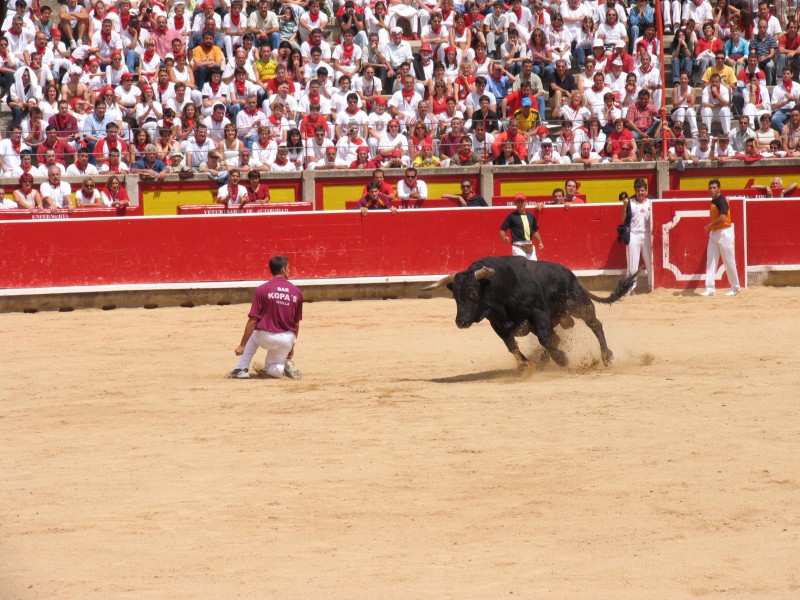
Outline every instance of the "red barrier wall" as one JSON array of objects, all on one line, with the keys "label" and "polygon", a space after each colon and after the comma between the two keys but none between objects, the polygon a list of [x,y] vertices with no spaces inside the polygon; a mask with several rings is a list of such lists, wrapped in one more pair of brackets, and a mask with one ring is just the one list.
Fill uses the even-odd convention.
[{"label": "red barrier wall", "polygon": [[[482,256],[509,254],[511,248],[500,241],[497,231],[509,208],[409,210],[391,213],[329,212],[229,216],[217,219],[201,216],[69,220],[54,222],[0,222],[0,239],[4,239],[0,263],[0,287],[13,288],[146,283],[260,280],[264,278],[267,257],[279,253],[291,256],[294,276],[298,278],[321,278],[439,274],[461,270]],[[546,207],[540,216],[541,232],[546,248],[540,258],[566,263],[576,270],[625,267],[623,246],[615,242],[619,208],[587,205],[574,208]]]},{"label": "red barrier wall", "polygon": [[748,265],[800,265],[800,200],[786,199],[760,199],[746,204],[747,232]]},{"label": "red barrier wall", "polygon": [[[480,209],[403,210],[396,214],[372,212],[363,218],[358,211],[336,211],[245,215],[126,218],[0,221],[0,288],[21,288],[112,284],[235,281],[262,280],[268,256],[280,253],[291,257],[294,277],[305,279],[380,276],[432,275],[459,271],[481,256],[510,254],[510,247],[501,242],[497,231],[509,207]],[[570,207],[546,206],[538,215],[545,249],[539,258],[559,262],[577,271],[625,269],[625,246],[616,242],[616,228],[621,216],[620,204],[589,204]],[[702,227],[708,220],[708,201],[663,200],[654,202],[654,279],[656,286],[686,288],[702,285],[707,239]],[[800,200],[732,200],[740,278],[744,283],[746,265],[800,265]]]}]

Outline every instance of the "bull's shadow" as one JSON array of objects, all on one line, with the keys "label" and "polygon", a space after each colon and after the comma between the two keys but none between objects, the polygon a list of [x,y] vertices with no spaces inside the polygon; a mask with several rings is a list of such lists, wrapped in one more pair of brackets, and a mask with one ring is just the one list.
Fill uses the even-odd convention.
[{"label": "bull's shadow", "polygon": [[502,369],[492,370],[474,373],[470,373],[439,378],[430,379],[429,381],[433,383],[440,383],[444,384],[499,380],[510,379],[518,380],[524,378],[530,374],[524,374],[514,367],[510,369]]}]

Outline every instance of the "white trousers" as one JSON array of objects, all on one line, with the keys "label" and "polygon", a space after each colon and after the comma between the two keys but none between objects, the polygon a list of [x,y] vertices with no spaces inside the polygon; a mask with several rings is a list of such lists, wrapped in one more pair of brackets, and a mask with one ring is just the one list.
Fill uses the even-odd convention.
[{"label": "white trousers", "polygon": [[701,109],[701,119],[704,124],[705,123],[710,133],[712,125],[714,119],[719,120],[722,129],[725,136],[729,133],[731,126],[731,110],[726,106],[717,108],[703,107]]},{"label": "white trousers", "polygon": [[530,253],[525,252],[525,250],[520,246],[516,245],[512,245],[512,256],[521,256],[527,258],[528,260],[535,261],[537,260],[536,248],[532,246],[532,249]]},{"label": "white trousers", "polygon": [[276,378],[284,378],[284,367],[288,356],[294,345],[296,337],[292,332],[273,333],[261,330],[255,330],[246,344],[235,369],[248,369],[253,358],[259,347],[266,349],[267,353],[265,360],[265,370],[269,376]]},{"label": "white trousers", "polygon": [[733,226],[718,230],[710,231],[707,252],[707,268],[705,281],[706,291],[715,291],[716,273],[720,257],[722,258],[726,273],[732,290],[740,290],[740,285],[738,275],[736,268],[735,253],[735,239]]},{"label": "white trousers", "polygon": [[[626,248],[628,274],[631,275],[637,272],[640,264],[640,259],[643,259],[649,282],[652,271],[652,246],[650,233],[635,233],[631,232],[630,241]],[[636,288],[636,281],[634,281],[631,291]]]},{"label": "white trousers", "polygon": [[672,119],[673,123],[679,123],[688,122],[691,133],[691,137],[696,138],[698,130],[697,120],[697,116],[694,108],[689,107],[687,108],[679,108],[674,111],[672,115]]}]

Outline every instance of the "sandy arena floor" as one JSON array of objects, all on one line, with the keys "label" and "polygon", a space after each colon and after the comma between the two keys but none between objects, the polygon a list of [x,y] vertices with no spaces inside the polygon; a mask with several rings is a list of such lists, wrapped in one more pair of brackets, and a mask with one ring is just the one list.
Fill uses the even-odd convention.
[{"label": "sandy arena floor", "polygon": [[[735,298],[702,298],[664,290],[597,308],[617,360],[609,369],[598,364],[599,346],[582,323],[565,334],[571,365],[565,370],[552,366],[521,380],[511,357],[485,322],[463,332],[454,327],[455,303],[448,299],[307,304],[296,359],[303,381],[228,380],[248,306],[0,315],[2,381],[0,403],[0,557],[0,598],[187,598],[495,599],[500,597],[561,599],[800,598],[800,356],[796,348],[800,319],[800,289],[753,288]],[[522,342],[523,351],[539,352],[531,336]]]}]

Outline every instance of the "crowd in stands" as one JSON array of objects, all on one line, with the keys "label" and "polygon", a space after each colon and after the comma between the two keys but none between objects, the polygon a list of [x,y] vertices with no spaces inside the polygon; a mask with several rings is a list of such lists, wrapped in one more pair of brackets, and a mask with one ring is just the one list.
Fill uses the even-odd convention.
[{"label": "crowd in stands", "polygon": [[[250,172],[288,172],[305,169],[434,168],[438,166],[631,162],[667,157],[681,168],[701,160],[752,161],[769,156],[800,156],[800,37],[793,16],[777,19],[767,3],[754,0],[661,0],[663,30],[675,37],[670,48],[664,48],[649,0],[515,0],[478,2],[457,0],[216,0],[66,0],[55,13],[35,0],[16,0],[3,22],[0,40],[0,93],[11,110],[10,125],[0,142],[0,172],[6,177],[46,177],[53,187],[53,174],[86,177],[130,175],[159,180],[169,173],[209,177],[224,185],[235,171],[241,180]],[[672,64],[672,94],[662,88],[662,52]]]}]

